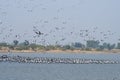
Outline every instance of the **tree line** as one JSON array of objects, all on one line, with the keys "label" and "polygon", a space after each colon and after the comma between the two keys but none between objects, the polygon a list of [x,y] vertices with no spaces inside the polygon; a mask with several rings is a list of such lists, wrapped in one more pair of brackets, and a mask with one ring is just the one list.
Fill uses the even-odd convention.
[{"label": "tree line", "polygon": [[34,43],[31,43],[27,40],[23,41],[25,42],[19,43],[19,41],[18,40],[14,40],[13,43],[9,44],[5,42],[0,42],[0,50],[4,49],[2,48],[7,48],[11,50],[35,50],[33,51],[40,50],[47,50],[45,51],[50,50],[87,50],[87,51],[91,50],[95,50],[100,51],[105,50],[120,49],[120,43],[114,44],[112,44],[105,42],[103,44],[99,44],[101,43],[97,40],[87,40],[86,43],[87,44],[83,44],[79,42],[77,42],[65,45],[57,45],[59,44],[53,45],[42,45]]}]

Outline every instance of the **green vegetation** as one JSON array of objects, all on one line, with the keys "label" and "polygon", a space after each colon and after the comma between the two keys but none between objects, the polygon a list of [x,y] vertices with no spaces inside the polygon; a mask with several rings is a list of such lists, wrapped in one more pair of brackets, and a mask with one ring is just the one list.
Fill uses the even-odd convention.
[{"label": "green vegetation", "polygon": [[117,49],[120,49],[120,43],[117,44]]},{"label": "green vegetation", "polygon": [[33,50],[31,51],[43,50],[47,51],[52,50],[64,50],[62,51],[69,50],[80,50],[89,51],[93,50],[97,51],[108,50],[116,49],[120,49],[120,43],[117,43],[117,45],[115,44],[106,43],[100,44],[100,43],[97,39],[96,41],[94,40],[90,40],[86,41],[86,44],[85,45],[79,42],[77,42],[65,45],[57,45],[59,44],[55,45],[43,45],[32,43],[31,43],[27,40],[23,41],[25,42],[19,43],[19,41],[18,40],[14,40],[13,43],[10,44],[3,42],[0,43],[0,50],[6,50],[4,49],[9,50],[19,50],[17,51],[26,50]]}]

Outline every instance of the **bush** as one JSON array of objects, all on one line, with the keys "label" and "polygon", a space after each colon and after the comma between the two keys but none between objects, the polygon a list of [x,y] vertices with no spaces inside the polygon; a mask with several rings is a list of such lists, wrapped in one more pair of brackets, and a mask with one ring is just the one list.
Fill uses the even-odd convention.
[{"label": "bush", "polygon": [[16,47],[16,50],[29,50],[29,46],[18,46],[20,47]]},{"label": "bush", "polygon": [[85,48],[86,51],[91,51],[93,49],[89,48]]}]

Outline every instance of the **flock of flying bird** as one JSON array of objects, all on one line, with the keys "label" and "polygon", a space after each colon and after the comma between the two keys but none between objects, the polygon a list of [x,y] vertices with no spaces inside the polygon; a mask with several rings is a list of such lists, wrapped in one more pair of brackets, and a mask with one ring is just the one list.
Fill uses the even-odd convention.
[{"label": "flock of flying bird", "polygon": [[[93,34],[97,34],[99,29],[98,27],[94,27],[93,30],[87,29],[80,29],[79,32],[71,31],[67,32],[69,33],[67,34],[66,35],[64,31],[65,27],[54,27],[54,30],[49,30],[49,31],[48,33],[45,29],[45,32],[43,32],[39,29],[42,27],[34,26],[33,26],[32,32],[33,30],[33,35],[31,31],[31,33],[33,37],[31,38],[33,38],[32,43],[36,43],[38,42],[40,44],[47,45],[51,44],[49,40],[51,38],[53,38],[54,44],[59,44],[65,41],[69,41],[68,40],[66,36],[69,36],[67,37],[72,38],[72,36],[77,36],[75,37],[81,39],[77,42],[83,41],[82,40],[84,41],[91,40],[98,40],[94,35],[93,37]],[[0,34],[1,40],[5,41],[6,40],[7,42],[7,39],[11,38],[12,35],[15,37],[12,39],[16,40],[14,39],[20,40],[22,36],[24,38],[26,39],[24,40],[28,40],[23,36],[29,35],[27,32],[22,35],[20,34],[15,34],[13,33],[14,29],[9,29],[8,31],[7,29],[7,34],[4,35],[4,33],[6,33],[4,30],[6,29],[5,27],[1,27],[0,30]],[[106,41],[107,39],[111,39],[109,38],[115,34],[113,33],[109,30],[105,32],[101,31],[99,31],[99,34],[101,35],[98,35],[103,37],[100,39],[99,40],[99,42],[103,42],[102,43]],[[63,35],[62,37],[57,35],[56,32],[57,32],[62,35]],[[58,38],[59,36],[61,38]],[[120,39],[117,40],[120,41]],[[50,38],[45,38],[48,37]],[[58,39],[56,40],[57,37]]]},{"label": "flock of flying bird", "polygon": [[[63,30],[67,27],[63,26],[69,24],[67,21],[63,21],[60,23],[64,25],[61,27],[55,27],[53,28],[48,31],[44,30],[46,32],[41,32],[44,31],[40,29],[44,27],[33,26],[33,30],[32,30],[34,34],[31,33],[33,37],[31,38],[33,38],[33,42],[36,43],[37,43],[37,41],[41,42],[39,43],[50,44],[49,39],[52,38],[53,38],[54,43],[57,44],[62,43],[60,42],[68,41],[67,37],[74,38],[71,36],[77,36],[75,37],[81,39],[78,41],[84,40],[82,41],[93,40],[99,40],[94,36],[94,34],[99,33],[101,37],[101,39],[99,39],[100,42],[105,42],[110,37],[114,35],[114,33],[113,33],[109,30],[105,32],[101,31],[96,31],[100,29],[98,27],[94,27],[93,30],[87,29],[80,29],[79,32],[77,28],[76,30],[78,31],[73,31],[71,30],[67,32],[63,32],[66,30]],[[1,27],[4,25],[2,25],[3,23],[1,19],[0,20],[0,36],[2,41],[4,41],[10,38],[12,37],[10,36],[14,36],[13,39],[17,39],[20,40],[22,36],[24,39],[26,35],[28,35],[30,34],[26,32],[23,34],[15,34],[13,33],[14,29],[15,28],[9,28],[9,30],[4,30],[8,28],[4,27]],[[26,5],[22,6],[26,9],[27,9],[28,12],[33,12],[36,7],[42,6],[42,10],[46,10],[47,8],[42,4],[36,4],[38,5],[34,5],[30,7],[32,9],[29,9],[29,6]],[[48,20],[41,20],[36,23],[39,23],[43,21],[43,24],[48,24],[48,25],[50,24]],[[55,17],[54,15],[53,19],[56,20],[57,20],[61,17]],[[63,8],[59,8],[57,11],[59,13],[62,9],[63,11]],[[3,12],[1,13],[2,9],[0,6],[0,14],[4,14],[3,13]],[[57,0],[51,0],[55,2]],[[35,1],[33,0],[28,0],[31,1]],[[57,35],[60,34],[61,34],[61,36]],[[120,41],[120,39],[117,40]],[[18,3],[19,5],[19,0]],[[47,37],[49,38],[46,38]]]},{"label": "flock of flying bird", "polygon": [[[86,29],[87,30],[80,30],[79,35],[78,33],[79,36],[76,35],[77,33],[70,31],[69,33],[71,34],[66,35],[70,37],[72,36],[70,35],[77,36],[79,39],[79,37],[85,41],[90,40],[96,40],[98,39],[93,36],[91,36],[91,32],[90,31]],[[49,33],[44,33],[42,32],[34,26],[33,29],[34,35],[33,33],[33,38],[39,38],[39,41],[40,39],[42,43],[46,43],[44,42],[50,41],[44,38],[48,36],[51,36],[51,32]],[[103,36],[103,39],[99,40],[101,42],[105,42],[106,39],[110,39],[109,38],[110,35],[114,35],[114,33],[111,33],[109,30],[108,33],[109,34],[102,32],[99,33]],[[66,40],[68,38],[64,37],[61,37],[61,39],[56,41],[55,40],[55,44],[57,44],[61,42]],[[15,38],[19,39],[18,38],[20,39],[21,36],[20,35],[19,33],[18,35],[15,35]],[[56,38],[60,36],[55,35],[55,31],[53,37]],[[59,30],[57,26],[56,29],[57,27],[56,31]],[[6,37],[9,37],[11,35],[7,36],[6,34]],[[93,33],[96,33],[94,30]],[[120,39],[117,40],[120,41]],[[37,41],[36,39],[35,42]],[[12,30],[11,29],[11,31],[12,31]],[[64,36],[64,33],[63,34]],[[26,33],[26,35],[27,35],[27,34]],[[42,36],[44,37],[41,37]],[[4,38],[5,40],[5,37]]]}]

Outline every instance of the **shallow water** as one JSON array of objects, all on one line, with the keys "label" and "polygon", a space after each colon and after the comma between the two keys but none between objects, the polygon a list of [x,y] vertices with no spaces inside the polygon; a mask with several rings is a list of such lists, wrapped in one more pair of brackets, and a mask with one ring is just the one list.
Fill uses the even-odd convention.
[{"label": "shallow water", "polygon": [[[4,62],[0,63],[0,80],[120,80],[120,64],[35,64],[15,63],[2,63]],[[24,56],[43,57],[61,57],[78,58],[94,58],[105,59],[116,60],[120,60],[120,54],[91,54],[93,55],[87,54],[54,54],[27,54],[21,53],[23,54],[6,54],[9,55],[19,55]],[[2,55],[1,53],[0,55]]]}]

